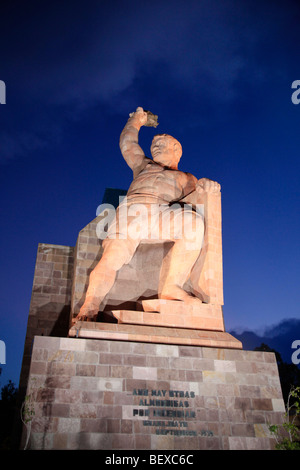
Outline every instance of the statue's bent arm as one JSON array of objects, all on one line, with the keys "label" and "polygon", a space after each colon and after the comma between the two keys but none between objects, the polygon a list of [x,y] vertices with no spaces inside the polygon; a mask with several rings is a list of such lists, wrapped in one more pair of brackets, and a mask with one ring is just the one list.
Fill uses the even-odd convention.
[{"label": "statue's bent arm", "polygon": [[147,119],[147,114],[141,109],[143,108],[138,108],[136,112],[129,118],[121,134],[119,143],[120,145],[121,152],[128,166],[132,169],[135,175],[137,170],[141,171],[142,167],[146,165],[150,161],[145,155],[142,149],[138,143],[138,136],[140,128],[146,123]]}]

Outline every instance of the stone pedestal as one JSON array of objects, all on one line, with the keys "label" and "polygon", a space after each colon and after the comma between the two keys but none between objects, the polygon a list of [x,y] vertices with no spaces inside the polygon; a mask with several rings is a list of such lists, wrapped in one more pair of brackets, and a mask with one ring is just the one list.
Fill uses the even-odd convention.
[{"label": "stone pedestal", "polygon": [[77,338],[104,339],[154,343],[165,344],[202,346],[231,348],[238,349],[242,349],[242,343],[227,332],[222,332],[205,330],[177,328],[173,328],[154,326],[127,324],[119,324],[96,322],[77,322],[69,331],[69,336]]},{"label": "stone pedestal", "polygon": [[34,405],[35,413],[32,422],[30,444],[30,449],[139,449],[148,450],[167,449],[171,450],[238,449],[272,449],[275,444],[268,431],[268,425],[282,422],[284,407],[276,362],[274,353],[244,351],[240,349],[218,348],[210,347],[101,339],[44,337],[36,336],[34,340],[27,393]]}]

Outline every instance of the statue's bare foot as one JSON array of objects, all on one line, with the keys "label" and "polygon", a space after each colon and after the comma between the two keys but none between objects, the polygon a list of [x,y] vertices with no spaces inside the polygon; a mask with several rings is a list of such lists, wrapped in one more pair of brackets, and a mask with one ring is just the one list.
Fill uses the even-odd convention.
[{"label": "statue's bare foot", "polygon": [[199,298],[191,296],[192,295],[188,295],[188,296],[184,301],[185,304],[194,306],[196,307],[203,303],[202,302]]},{"label": "statue's bare foot", "polygon": [[76,317],[73,321],[73,325],[79,321],[95,321],[97,317],[99,309],[99,307],[94,304],[86,303],[81,307],[80,311]]},{"label": "statue's bare foot", "polygon": [[188,305],[193,305],[197,306],[203,302],[198,298],[192,296],[178,286],[174,285],[176,286],[169,286],[163,289],[163,290],[160,296],[161,299],[176,300],[180,300],[182,301]]}]

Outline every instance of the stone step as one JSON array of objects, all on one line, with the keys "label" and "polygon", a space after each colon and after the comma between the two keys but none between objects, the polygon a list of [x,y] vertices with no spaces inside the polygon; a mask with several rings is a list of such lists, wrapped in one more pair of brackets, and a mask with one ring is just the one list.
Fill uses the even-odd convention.
[{"label": "stone step", "polygon": [[218,347],[234,349],[242,349],[242,343],[231,335],[223,331],[215,331],[167,327],[125,324],[120,324],[96,322],[91,322],[79,321],[69,329],[69,337],[82,338],[103,339],[129,341],[133,341],[147,343],[154,343],[197,346]]}]

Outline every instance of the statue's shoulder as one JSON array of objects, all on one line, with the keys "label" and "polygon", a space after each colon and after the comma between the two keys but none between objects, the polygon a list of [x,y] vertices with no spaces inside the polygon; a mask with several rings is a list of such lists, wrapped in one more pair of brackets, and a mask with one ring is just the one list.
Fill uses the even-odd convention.
[{"label": "statue's shoulder", "polygon": [[197,181],[197,178],[193,175],[190,173],[177,170],[178,174],[178,178],[177,181],[180,182],[181,185],[185,194],[187,194],[191,192],[195,189]]},{"label": "statue's shoulder", "polygon": [[172,171],[176,171],[180,176],[188,181],[197,182],[197,178],[192,174],[188,172],[184,172],[180,170],[174,170]]}]

